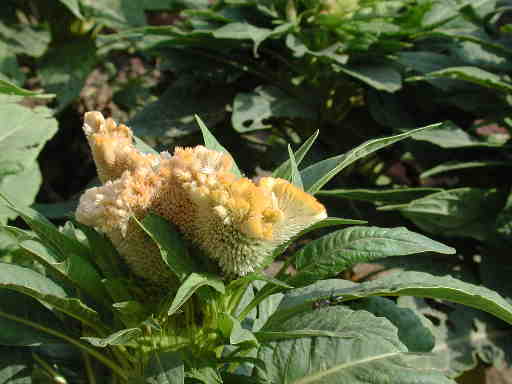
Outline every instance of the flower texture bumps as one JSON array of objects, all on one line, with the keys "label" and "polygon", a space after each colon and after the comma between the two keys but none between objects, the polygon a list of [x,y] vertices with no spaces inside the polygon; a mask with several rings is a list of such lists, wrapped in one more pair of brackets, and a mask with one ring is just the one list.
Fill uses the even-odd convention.
[{"label": "flower texture bumps", "polygon": [[176,225],[184,236],[199,247],[210,258],[216,261],[227,276],[241,276],[260,268],[275,248],[312,224],[326,218],[326,209],[315,198],[282,179],[264,177],[256,181],[238,177],[230,171],[234,162],[229,155],[200,146],[192,148],[176,148],[173,155],[167,152],[156,154],[143,154],[134,147],[132,131],[124,125],[118,125],[111,119],[105,119],[100,112],[89,112],[85,114],[83,128],[89,142],[102,186],[89,189],[82,196],[75,215],[78,221],[106,233],[134,273],[158,284],[169,280],[170,272],[161,259],[158,248],[131,217],[142,220],[148,212],[159,215]]}]

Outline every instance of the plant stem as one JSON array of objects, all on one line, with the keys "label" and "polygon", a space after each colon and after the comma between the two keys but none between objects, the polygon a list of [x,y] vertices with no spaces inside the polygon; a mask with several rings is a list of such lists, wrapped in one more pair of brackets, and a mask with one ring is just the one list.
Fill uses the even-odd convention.
[{"label": "plant stem", "polygon": [[96,384],[96,381],[94,373],[89,355],[83,351],[82,350],[82,355],[84,362],[84,364],[87,375],[89,382],[89,384]]},{"label": "plant stem", "polygon": [[103,355],[92,348],[87,346],[76,340],[62,333],[52,329],[46,327],[36,323],[29,320],[24,319],[20,317],[0,311],[0,316],[26,325],[34,328],[51,335],[62,339],[88,353],[95,358],[101,362],[115,373],[125,380],[128,380],[128,377],[121,367]]}]

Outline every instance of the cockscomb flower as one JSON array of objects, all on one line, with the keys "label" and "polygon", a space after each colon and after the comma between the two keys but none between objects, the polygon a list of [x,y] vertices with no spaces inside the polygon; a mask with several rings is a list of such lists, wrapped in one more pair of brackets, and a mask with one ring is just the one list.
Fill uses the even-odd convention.
[{"label": "cockscomb flower", "polygon": [[95,227],[107,235],[135,273],[154,282],[162,282],[169,278],[168,270],[162,261],[157,247],[141,229],[132,218],[142,219],[149,213],[155,213],[173,223],[187,239],[195,244],[229,276],[242,276],[264,266],[274,249],[310,225],[326,217],[326,209],[315,198],[282,179],[264,177],[254,181],[236,175],[232,172],[233,160],[229,155],[200,146],[189,148],[176,148],[173,155],[167,152],[156,155],[142,153],[134,147],[132,133],[128,127],[116,124],[112,119],[105,120],[100,112],[87,112],[84,119],[84,130],[91,148],[102,186],[89,189],[82,196],[75,216],[79,222]]}]

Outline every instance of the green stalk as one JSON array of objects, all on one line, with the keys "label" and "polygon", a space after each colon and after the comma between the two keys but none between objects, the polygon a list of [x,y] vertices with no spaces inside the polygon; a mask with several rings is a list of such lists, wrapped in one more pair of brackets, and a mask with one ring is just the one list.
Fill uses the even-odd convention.
[{"label": "green stalk", "polygon": [[79,348],[83,351],[88,353],[106,366],[123,379],[127,381],[128,377],[120,366],[119,366],[114,362],[92,348],[87,346],[76,340],[62,333],[46,327],[26,319],[0,311],[0,316],[26,325],[51,335],[62,339]]}]

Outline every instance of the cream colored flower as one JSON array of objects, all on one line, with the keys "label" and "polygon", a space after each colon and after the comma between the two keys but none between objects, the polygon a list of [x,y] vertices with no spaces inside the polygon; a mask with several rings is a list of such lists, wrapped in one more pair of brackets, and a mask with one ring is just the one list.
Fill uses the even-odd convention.
[{"label": "cream colored flower", "polygon": [[118,126],[110,119],[105,120],[99,112],[89,112],[85,114],[84,127],[103,186],[90,189],[82,196],[76,215],[78,221],[97,228],[106,233],[135,273],[152,281],[161,282],[169,277],[166,267],[161,260],[158,249],[130,218],[142,219],[149,212],[160,215],[176,225],[186,238],[201,248],[209,257],[217,262],[226,275],[244,275],[262,267],[275,248],[308,226],[326,217],[325,207],[312,196],[295,187],[286,180],[267,177],[254,181],[239,177],[231,172],[233,161],[229,155],[199,146],[192,148],[176,148],[172,157],[167,151],[156,155],[147,155],[140,152],[133,146],[131,130],[122,124]]}]

